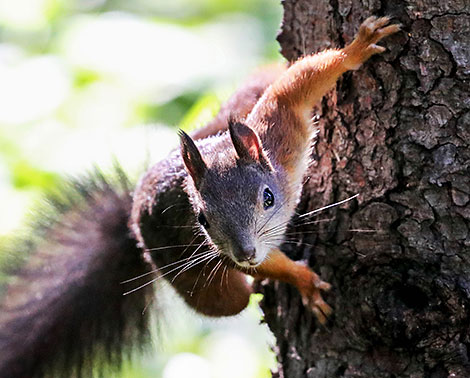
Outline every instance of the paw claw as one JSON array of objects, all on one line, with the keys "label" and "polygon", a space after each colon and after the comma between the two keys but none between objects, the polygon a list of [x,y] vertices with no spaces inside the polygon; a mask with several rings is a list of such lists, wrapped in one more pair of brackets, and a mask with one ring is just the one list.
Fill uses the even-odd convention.
[{"label": "paw claw", "polygon": [[331,289],[331,285],[327,282],[320,280],[319,281],[314,283],[315,287],[321,290],[328,291]]},{"label": "paw claw", "polygon": [[378,18],[373,16],[368,18],[361,24],[358,35],[358,38],[361,43],[368,44],[373,44],[377,42],[383,38],[400,30],[400,24],[395,24],[387,26],[390,21],[390,17],[384,17]]},{"label": "paw claw", "polygon": [[384,38],[401,30],[401,26],[397,24],[388,25],[390,21],[390,17],[384,17],[378,18],[374,16],[371,16],[362,23],[356,38],[349,46],[345,47],[344,51],[347,57],[344,63],[348,69],[356,69],[364,62],[369,59],[372,55],[381,53],[385,51],[384,47],[375,44]]},{"label": "paw claw", "polygon": [[401,30],[401,25],[399,24],[393,24],[378,30],[377,33],[379,35],[379,39],[381,39],[387,36],[395,33]]},{"label": "paw claw", "polygon": [[379,29],[384,26],[390,23],[390,17],[386,16],[383,17],[379,18],[374,22],[374,26],[376,30]]},{"label": "paw claw", "polygon": [[327,320],[327,318],[331,315],[332,311],[331,307],[325,302],[321,299],[318,299],[311,303],[310,308],[313,313],[314,313],[318,320],[321,324],[325,324]]},{"label": "paw claw", "polygon": [[327,317],[332,314],[332,308],[325,302],[321,299],[320,300],[316,300],[314,303],[315,307],[320,309],[323,314]]},{"label": "paw claw", "polygon": [[312,307],[311,309],[312,311],[315,315],[318,320],[321,324],[325,324],[327,320],[326,316],[323,313],[320,309],[316,307]]},{"label": "paw claw", "polygon": [[316,274],[315,277],[311,282],[312,286],[311,286],[306,290],[302,293],[302,301],[305,307],[310,308],[317,318],[321,324],[325,324],[329,315],[331,315],[332,311],[331,307],[325,302],[321,296],[320,290],[324,290],[327,291],[331,289],[331,285],[324,281],[322,281]]},{"label": "paw claw", "polygon": [[374,44],[371,44],[366,50],[368,54],[372,55],[382,53],[386,50],[385,47]]},{"label": "paw claw", "polygon": [[308,297],[304,296],[300,297],[302,298],[302,302],[305,307],[308,307],[309,305],[310,299]]}]

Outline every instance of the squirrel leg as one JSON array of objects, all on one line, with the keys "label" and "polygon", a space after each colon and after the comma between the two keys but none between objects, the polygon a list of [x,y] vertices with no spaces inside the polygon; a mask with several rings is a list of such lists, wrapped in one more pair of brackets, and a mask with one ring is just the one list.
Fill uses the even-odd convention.
[{"label": "squirrel leg", "polygon": [[380,18],[370,17],[362,24],[356,37],[351,44],[342,49],[330,49],[298,60],[268,88],[247,119],[247,125],[257,131],[266,149],[272,152],[276,161],[289,171],[296,172],[310,145],[310,141],[313,131],[311,119],[311,112],[314,105],[331,89],[342,74],[349,70],[357,68],[374,54],[382,52],[386,49],[375,44],[381,39],[400,30],[400,25],[385,26],[389,23],[389,18],[385,17]]},{"label": "squirrel leg", "polygon": [[258,279],[268,278],[279,280],[294,285],[300,292],[304,305],[309,307],[313,311],[320,323],[324,324],[332,311],[330,307],[322,298],[320,290],[328,290],[332,287],[330,284],[321,280],[320,277],[307,266],[299,262],[296,262],[290,259],[279,249],[271,251],[266,260],[256,268],[256,272],[251,274]]},{"label": "squirrel leg", "polygon": [[354,70],[359,68],[361,64],[368,60],[372,55],[384,52],[385,48],[375,44],[386,36],[396,33],[400,30],[400,24],[395,24],[386,26],[390,21],[390,17],[384,17],[378,18],[373,16],[366,19],[361,25],[358,34],[351,44],[347,46],[342,50],[345,55],[345,59],[343,65],[349,70]]},{"label": "squirrel leg", "polygon": [[222,260],[216,259],[216,261],[203,266],[197,266],[188,270],[181,274],[176,274],[172,277],[168,277],[167,279],[183,298],[187,304],[198,312],[207,316],[212,316],[216,317],[236,315],[240,312],[248,305],[250,296],[253,291],[251,285],[247,282],[245,274],[229,267]]},{"label": "squirrel leg", "polygon": [[[327,93],[343,73],[349,70],[356,69],[373,55],[385,51],[384,47],[376,45],[380,40],[401,30],[399,24],[388,25],[390,18],[386,17],[368,17],[361,25],[353,42],[342,49],[331,49],[312,55],[306,56],[294,63],[273,85],[267,93],[271,100],[277,99],[290,105],[309,109]],[[257,106],[258,110],[270,111],[264,106]]]}]

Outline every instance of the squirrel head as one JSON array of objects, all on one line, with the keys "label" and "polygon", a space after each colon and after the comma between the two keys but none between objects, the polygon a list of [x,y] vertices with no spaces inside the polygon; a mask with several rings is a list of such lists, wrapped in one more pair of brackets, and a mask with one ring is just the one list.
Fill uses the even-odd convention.
[{"label": "squirrel head", "polygon": [[181,131],[181,153],[188,175],[186,187],[200,228],[208,243],[239,265],[245,267],[255,267],[265,259],[269,251],[281,245],[288,222],[293,214],[296,202],[286,182],[283,171],[274,167],[262,145],[260,139],[254,130],[239,122],[229,121],[229,134],[232,146],[226,137],[219,146],[211,149],[204,158],[192,139]]}]

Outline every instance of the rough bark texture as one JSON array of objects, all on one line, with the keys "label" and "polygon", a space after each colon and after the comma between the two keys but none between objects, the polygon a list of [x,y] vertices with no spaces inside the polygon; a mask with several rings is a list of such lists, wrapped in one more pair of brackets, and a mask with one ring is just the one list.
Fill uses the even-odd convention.
[{"label": "rough bark texture", "polygon": [[297,291],[284,284],[263,284],[265,298],[262,304],[266,321],[276,337],[279,368],[274,377],[292,378],[301,377],[470,377],[470,20],[470,0],[412,0],[408,1],[362,0],[285,0],[283,27],[278,39],[285,57],[292,61],[301,55],[350,42],[362,20],[371,15],[393,15],[405,31],[386,39],[387,52],[372,59],[357,71],[345,75],[334,92],[324,100],[319,110],[319,140],[314,151],[314,161],[299,209],[302,213],[358,193],[360,198],[338,208],[319,213],[313,220],[333,220],[296,227],[298,244],[287,243],[284,248],[292,258],[308,260],[321,277],[333,285],[333,290],[324,296],[335,311],[327,326],[321,327],[303,306]]}]

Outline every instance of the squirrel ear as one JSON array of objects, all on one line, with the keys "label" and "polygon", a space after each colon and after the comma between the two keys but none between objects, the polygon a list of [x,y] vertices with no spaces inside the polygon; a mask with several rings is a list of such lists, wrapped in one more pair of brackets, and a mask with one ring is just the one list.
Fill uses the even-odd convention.
[{"label": "squirrel ear", "polygon": [[240,159],[250,162],[260,163],[272,170],[272,166],[264,152],[259,137],[255,131],[242,123],[229,120],[229,130],[232,142]]},{"label": "squirrel ear", "polygon": [[207,166],[202,157],[199,150],[190,136],[183,131],[181,129],[179,132],[181,148],[181,154],[185,165],[188,172],[192,178],[195,184],[196,188],[198,188],[207,170]]}]

